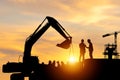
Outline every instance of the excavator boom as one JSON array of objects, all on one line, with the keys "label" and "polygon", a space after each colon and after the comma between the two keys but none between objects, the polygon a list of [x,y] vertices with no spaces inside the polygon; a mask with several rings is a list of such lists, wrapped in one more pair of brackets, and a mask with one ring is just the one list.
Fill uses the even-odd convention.
[{"label": "excavator boom", "polygon": [[[65,41],[61,42],[63,43],[57,44],[57,46],[62,48],[67,49],[69,48],[71,43],[72,43],[72,38],[67,32],[58,22],[58,21],[51,17],[47,16],[43,21],[31,35],[26,39],[25,44],[24,50],[23,63],[19,62],[21,63],[11,62],[4,65],[3,66],[3,72],[21,72],[21,74],[25,76],[28,76],[37,68],[35,67],[39,68],[39,61],[37,56],[31,56],[31,53],[32,47],[35,43],[45,32],[50,26],[56,30],[56,31],[60,33],[60,35],[62,35],[65,39]],[[46,24],[45,21],[45,20],[47,20]]]},{"label": "excavator boom", "polygon": [[[52,27],[62,35],[66,40],[60,44],[57,44],[57,46],[62,48],[67,49],[69,48],[72,40],[72,38],[67,32],[58,22],[58,21],[51,17],[47,16],[43,21],[38,27],[33,34],[29,36],[26,40],[25,44],[24,53],[23,62],[27,62],[25,61],[29,62],[27,61],[31,59],[28,59],[31,57],[31,53],[32,47],[35,43],[45,32],[50,26]],[[44,23],[47,18],[48,22],[41,28],[42,24]]]}]

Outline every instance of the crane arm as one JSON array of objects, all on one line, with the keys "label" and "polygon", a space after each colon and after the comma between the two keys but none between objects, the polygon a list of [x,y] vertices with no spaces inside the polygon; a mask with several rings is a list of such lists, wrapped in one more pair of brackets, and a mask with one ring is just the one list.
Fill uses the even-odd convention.
[{"label": "crane arm", "polygon": [[[32,35],[31,35],[26,39],[24,51],[24,59],[25,59],[31,56],[31,51],[32,47],[37,40],[44,34],[47,29],[51,26],[63,36],[66,40],[60,44],[57,44],[57,46],[61,47],[66,49],[70,47],[71,42],[72,38],[67,32],[57,21],[57,20],[54,19],[54,18],[47,16],[43,21],[38,27]],[[40,28],[42,24],[43,24],[46,19],[49,21],[41,28]]]},{"label": "crane arm", "polygon": [[108,36],[115,35],[116,36],[119,32],[120,34],[120,31],[116,31],[118,32],[108,33],[103,35],[102,37],[107,37]]},{"label": "crane arm", "polygon": [[116,34],[114,33],[108,33],[106,34],[105,34],[101,37],[105,37],[110,36]]}]

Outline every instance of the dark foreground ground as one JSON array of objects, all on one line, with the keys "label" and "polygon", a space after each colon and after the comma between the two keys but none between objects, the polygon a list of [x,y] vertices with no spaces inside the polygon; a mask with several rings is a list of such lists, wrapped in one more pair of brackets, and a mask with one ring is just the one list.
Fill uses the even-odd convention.
[{"label": "dark foreground ground", "polygon": [[[59,66],[56,67],[48,64],[47,65],[45,64],[39,64],[39,66],[35,68],[33,72],[31,72],[29,76],[29,80],[120,80],[120,59],[110,59],[112,60],[106,59],[86,59],[85,61],[81,63],[71,64],[66,64]],[[18,74],[15,74],[11,75],[11,80],[19,80],[23,80],[22,78],[20,79],[21,78],[19,77],[25,74],[21,74],[20,76],[19,72]],[[16,78],[19,78],[19,79],[15,79],[15,77],[15,76],[19,76],[17,77]],[[4,71],[2,72],[6,72],[8,71]],[[8,68],[8,65],[7,66]],[[4,67],[5,69],[5,66]]]},{"label": "dark foreground ground", "polygon": [[87,80],[119,80],[120,78],[120,60],[118,59],[111,59],[113,60],[105,59],[94,59],[92,60],[88,59],[84,61],[84,68],[83,72],[85,72],[85,75],[84,76],[88,77]]}]

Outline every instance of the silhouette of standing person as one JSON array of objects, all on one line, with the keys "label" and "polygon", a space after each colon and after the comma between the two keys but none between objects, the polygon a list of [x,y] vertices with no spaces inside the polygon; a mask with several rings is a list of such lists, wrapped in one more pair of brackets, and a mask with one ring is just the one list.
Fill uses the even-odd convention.
[{"label": "silhouette of standing person", "polygon": [[90,60],[91,59],[93,59],[93,45],[90,39],[88,39],[87,42],[89,43],[89,47],[87,47],[89,51]]},{"label": "silhouette of standing person", "polygon": [[84,42],[84,39],[81,39],[81,43],[79,45],[80,51],[80,55],[79,60],[80,62],[84,60],[85,56],[86,48],[85,50],[86,46]]}]

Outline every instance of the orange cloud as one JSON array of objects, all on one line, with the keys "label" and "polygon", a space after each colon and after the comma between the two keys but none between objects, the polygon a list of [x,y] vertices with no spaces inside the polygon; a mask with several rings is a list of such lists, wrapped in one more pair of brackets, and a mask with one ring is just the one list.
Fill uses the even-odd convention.
[{"label": "orange cloud", "polygon": [[[65,18],[61,20],[64,21],[77,22],[75,23],[83,22],[81,23],[86,24],[95,23],[105,19],[107,19],[110,17],[108,16],[112,11],[108,11],[116,8],[114,7],[117,2],[119,3],[119,1],[116,2],[112,0],[111,1],[109,0],[101,0],[103,1],[95,0],[97,1],[91,0],[81,0],[83,1],[77,0],[75,1],[71,0],[67,1],[67,2],[63,0],[58,0],[50,2],[51,1],[45,1],[29,0],[11,0],[9,1],[11,4],[15,4],[12,6],[17,6],[19,8],[22,15],[36,16],[43,15],[43,16],[50,15],[56,17],[57,19],[61,19],[61,17],[63,17]],[[105,14],[108,13],[109,13],[109,14]],[[58,16],[59,15],[61,16]]]}]

